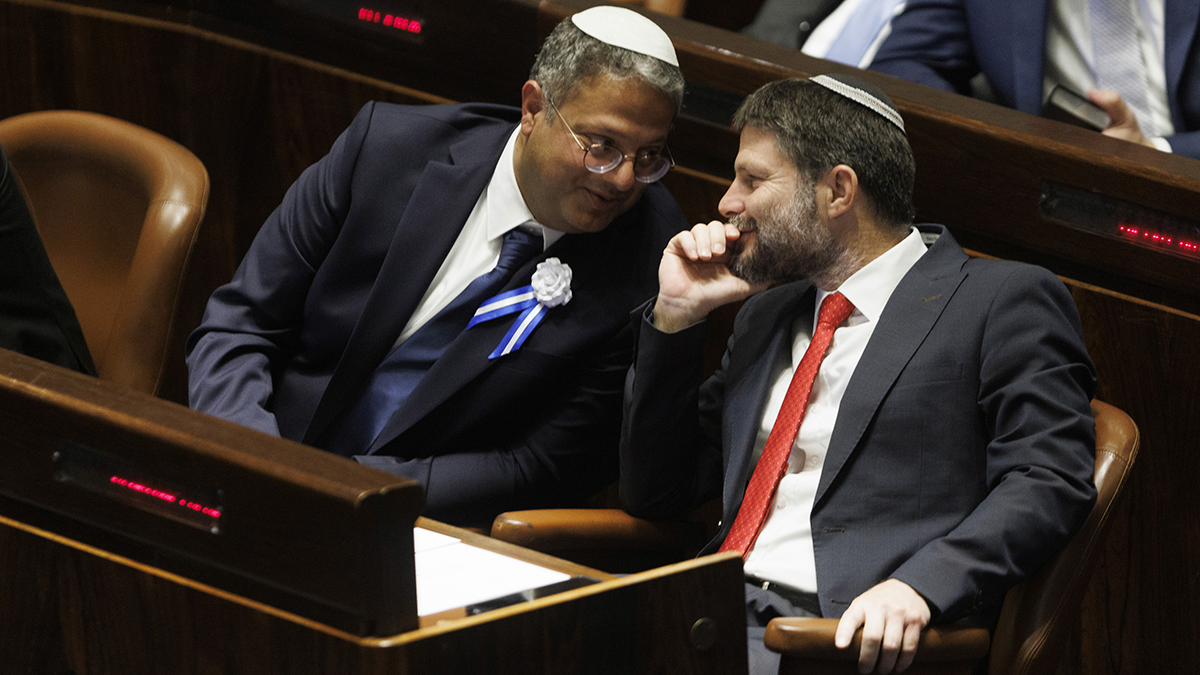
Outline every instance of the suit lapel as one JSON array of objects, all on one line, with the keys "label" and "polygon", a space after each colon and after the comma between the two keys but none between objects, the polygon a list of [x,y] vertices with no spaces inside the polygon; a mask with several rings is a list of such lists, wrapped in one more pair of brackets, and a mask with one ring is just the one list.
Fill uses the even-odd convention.
[{"label": "suit lapel", "polygon": [[[518,315],[512,314],[476,326],[460,334],[425,374],[404,403],[392,416],[368,451],[370,455],[392,441],[433,410],[492,365],[489,355],[499,344]],[[537,264],[547,256],[543,253],[519,268],[501,292],[505,292],[528,284]]]},{"label": "suit lapel", "polygon": [[[514,314],[480,324],[460,334],[420,381],[401,408],[395,412],[370,449],[372,453],[390,443],[496,363],[487,357],[498,346],[518,315]],[[624,313],[631,300],[622,295],[615,306],[609,306],[612,294],[605,292],[620,287],[621,280],[613,277],[621,273],[611,265],[611,257],[599,253],[627,238],[621,237],[621,228],[614,224],[601,233],[593,235],[574,235],[561,238],[554,245],[519,268],[499,293],[528,285],[537,265],[548,257],[558,257],[573,269],[572,288],[575,296],[569,309],[579,311],[580,303],[587,303],[589,311],[601,316],[611,312]],[[569,311],[567,307],[551,311],[527,340],[523,348],[537,349],[539,344],[555,345],[565,338],[564,331],[577,330],[569,327],[560,328],[554,320],[555,312]]]},{"label": "suit lapel", "polygon": [[[757,310],[771,325],[755,325],[735,344],[736,352],[746,357],[731,363],[727,376],[722,428],[724,448],[730,448],[723,493],[726,514],[735,513],[752,470],[752,457],[765,406],[775,380],[776,366],[784,359],[790,360],[793,334],[791,328],[795,320],[805,313],[811,318],[815,300],[815,287],[807,281],[779,289],[780,299],[775,303],[766,304]],[[731,525],[733,519],[725,518]]]},{"label": "suit lapel", "polygon": [[496,161],[513,127],[506,127],[503,132],[488,138],[471,137],[450,147],[450,163],[431,161],[426,167],[404,211],[378,275],[337,367],[315,411],[304,439],[307,444],[313,442],[344,407],[355,400],[378,366],[390,351],[397,337],[415,310],[460,232],[494,170]]},{"label": "suit lapel", "polygon": [[942,231],[941,237],[905,276],[890,297],[842,398],[814,501],[814,510],[819,507],[824,496],[860,442],[876,411],[902,371],[929,333],[966,275],[961,269],[968,257],[948,234]]}]

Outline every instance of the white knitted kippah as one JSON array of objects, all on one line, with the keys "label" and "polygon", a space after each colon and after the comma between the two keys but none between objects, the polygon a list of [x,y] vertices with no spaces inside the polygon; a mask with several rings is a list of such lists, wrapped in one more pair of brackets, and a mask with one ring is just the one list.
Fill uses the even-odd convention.
[{"label": "white knitted kippah", "polygon": [[903,133],[905,129],[903,120],[890,98],[877,87],[852,76],[842,75],[816,75],[808,80],[856,102],[874,111],[898,127]]},{"label": "white knitted kippah", "polygon": [[605,43],[656,58],[674,66],[678,67],[678,60],[670,39],[664,31],[650,19],[629,9],[610,6],[596,6],[575,14],[571,18],[575,26],[587,34]]}]

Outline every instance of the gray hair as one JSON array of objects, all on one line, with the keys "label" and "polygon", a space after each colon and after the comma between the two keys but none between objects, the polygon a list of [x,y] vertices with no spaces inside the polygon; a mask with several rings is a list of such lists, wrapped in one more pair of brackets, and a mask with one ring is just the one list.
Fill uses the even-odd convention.
[{"label": "gray hair", "polygon": [[746,126],[773,133],[779,151],[788,156],[809,181],[817,181],[836,165],[845,164],[855,171],[860,187],[883,224],[898,229],[909,226],[914,215],[912,201],[915,173],[915,161],[905,133],[883,115],[809,80],[791,79],[768,83],[747,98],[734,116],[733,127],[739,132]]},{"label": "gray hair", "polygon": [[[568,18],[559,23],[547,38],[536,58],[529,78],[540,85],[544,94],[560,106],[569,99],[580,82],[592,77],[603,75],[619,80],[637,78],[669,98],[678,113],[682,106],[684,79],[679,68],[656,58],[605,43],[583,32]],[[547,120],[553,119],[553,109],[546,109]]]}]

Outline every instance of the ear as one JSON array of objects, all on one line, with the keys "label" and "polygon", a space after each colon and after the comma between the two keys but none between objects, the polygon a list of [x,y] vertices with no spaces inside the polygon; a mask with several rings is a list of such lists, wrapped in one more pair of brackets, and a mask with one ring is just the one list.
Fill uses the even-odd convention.
[{"label": "ear", "polygon": [[854,205],[857,199],[858,186],[857,175],[851,167],[843,164],[839,164],[831,169],[822,181],[829,192],[827,207],[827,213],[830,218],[836,218],[848,212]]},{"label": "ear", "polygon": [[545,109],[545,100],[541,86],[535,81],[529,80],[522,86],[521,96],[522,100],[521,133],[527,137],[532,131],[535,123],[535,117]]}]

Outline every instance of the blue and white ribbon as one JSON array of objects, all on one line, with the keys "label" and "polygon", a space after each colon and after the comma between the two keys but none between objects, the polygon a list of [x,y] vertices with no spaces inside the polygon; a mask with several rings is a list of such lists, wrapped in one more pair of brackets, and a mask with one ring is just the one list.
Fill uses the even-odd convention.
[{"label": "blue and white ribbon", "polygon": [[467,329],[471,328],[477,324],[530,308],[538,304],[531,284],[495,296],[488,300],[477,310],[468,324]]},{"label": "blue and white ribbon", "polygon": [[511,314],[521,312],[497,348],[489,355],[489,359],[494,359],[520,349],[524,342],[545,316],[548,308],[566,304],[572,299],[571,283],[572,273],[569,265],[562,263],[556,256],[539,263],[531,278],[531,284],[498,295],[486,301],[475,313],[468,325],[468,329],[480,323]]},{"label": "blue and white ribbon", "polygon": [[476,312],[467,327],[469,329],[480,323],[515,313],[521,312],[500,343],[489,356],[489,360],[503,356],[519,349],[545,316],[546,307],[537,301],[532,286],[528,285],[498,295],[485,302]]}]

